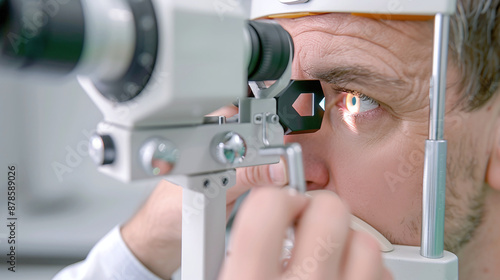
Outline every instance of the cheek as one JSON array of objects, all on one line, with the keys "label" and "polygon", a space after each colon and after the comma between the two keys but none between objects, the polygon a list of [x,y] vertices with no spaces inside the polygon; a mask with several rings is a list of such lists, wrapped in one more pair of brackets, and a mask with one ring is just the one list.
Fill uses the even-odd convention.
[{"label": "cheek", "polygon": [[418,149],[406,150],[402,147],[412,146],[407,144],[396,145],[397,141],[388,140],[378,146],[362,149],[355,149],[351,144],[337,149],[338,158],[344,159],[341,163],[337,162],[336,166],[333,170],[333,175],[337,192],[349,205],[353,214],[368,222],[377,229],[392,236],[405,236],[404,244],[418,244],[418,236],[411,236],[411,234],[400,234],[407,230],[409,224],[414,225],[420,214],[421,189],[423,164],[423,152]]}]

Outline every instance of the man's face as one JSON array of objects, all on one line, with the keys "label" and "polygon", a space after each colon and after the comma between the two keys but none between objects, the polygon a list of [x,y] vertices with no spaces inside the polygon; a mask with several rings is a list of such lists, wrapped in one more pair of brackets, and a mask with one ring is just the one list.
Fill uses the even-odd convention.
[{"label": "man's face", "polygon": [[[347,202],[353,214],[368,222],[395,244],[420,245],[422,183],[423,179],[424,148],[428,133],[430,72],[432,68],[432,52],[433,22],[376,21],[371,19],[343,14],[328,14],[294,19],[285,19],[278,22],[292,35],[295,45],[294,73],[292,79],[320,79],[326,98],[326,110],[321,130],[313,134],[287,137],[286,142],[300,142],[303,147],[308,189],[326,189],[334,191]],[[480,215],[473,210],[480,204],[492,138],[487,106],[473,113],[465,113],[456,108],[459,89],[457,69],[449,62],[445,134],[448,144],[447,207],[446,241],[448,249],[455,250],[475,226],[469,217]]]}]

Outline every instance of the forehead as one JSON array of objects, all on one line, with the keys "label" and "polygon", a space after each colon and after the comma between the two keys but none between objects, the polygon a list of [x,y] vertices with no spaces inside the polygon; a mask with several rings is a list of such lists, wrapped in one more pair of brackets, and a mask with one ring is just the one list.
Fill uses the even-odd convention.
[{"label": "forehead", "polygon": [[[299,53],[299,59],[303,59],[305,54],[308,59],[317,60],[331,59],[337,55],[336,63],[343,60],[347,63],[353,63],[352,59],[358,54],[365,53],[361,56],[365,59],[370,55],[389,64],[396,64],[390,59],[395,59],[404,64],[421,61],[425,58],[430,60],[432,53],[433,21],[402,21],[380,20],[346,14],[332,13],[323,15],[305,17],[294,19],[283,19],[277,20],[292,36]],[[307,61],[302,61],[304,69],[310,67]],[[395,71],[399,72],[404,69],[384,69],[388,72]],[[342,60],[339,56],[344,56]]]},{"label": "forehead", "polygon": [[377,41],[381,41],[395,35],[407,37],[408,39],[417,40],[428,39],[432,41],[433,21],[411,21],[389,20],[381,20],[367,17],[359,16],[343,13],[331,13],[322,15],[308,16],[291,19],[276,19],[279,23],[285,26],[292,35],[296,35],[303,32],[315,30],[331,34],[351,36],[360,36]]}]

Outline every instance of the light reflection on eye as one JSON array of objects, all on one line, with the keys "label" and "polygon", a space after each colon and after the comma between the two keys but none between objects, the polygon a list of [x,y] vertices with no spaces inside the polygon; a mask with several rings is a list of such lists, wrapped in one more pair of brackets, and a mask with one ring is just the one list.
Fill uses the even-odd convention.
[{"label": "light reflection on eye", "polygon": [[341,110],[342,114],[342,118],[344,122],[351,131],[357,134],[359,133],[356,122],[356,118],[364,113],[365,113],[378,108],[380,105],[377,101],[361,93],[354,91],[344,91],[343,104],[343,110]]},{"label": "light reflection on eye", "polygon": [[345,106],[349,113],[354,114],[354,115],[372,110],[377,108],[381,105],[378,102],[371,98],[365,95],[357,93],[347,93],[344,98],[344,102]]}]

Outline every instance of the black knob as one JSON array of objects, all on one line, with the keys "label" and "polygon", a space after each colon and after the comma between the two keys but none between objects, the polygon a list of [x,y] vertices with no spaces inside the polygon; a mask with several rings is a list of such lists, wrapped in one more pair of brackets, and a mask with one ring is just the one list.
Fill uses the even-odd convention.
[{"label": "black knob", "polygon": [[94,134],[89,141],[89,154],[92,159],[96,165],[101,166],[108,165],[113,163],[116,157],[116,151],[114,143],[112,139],[109,135],[102,135]]}]

